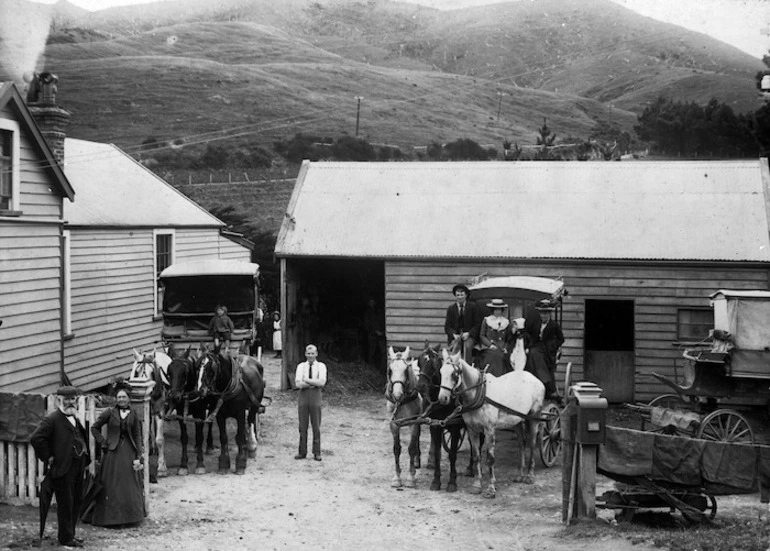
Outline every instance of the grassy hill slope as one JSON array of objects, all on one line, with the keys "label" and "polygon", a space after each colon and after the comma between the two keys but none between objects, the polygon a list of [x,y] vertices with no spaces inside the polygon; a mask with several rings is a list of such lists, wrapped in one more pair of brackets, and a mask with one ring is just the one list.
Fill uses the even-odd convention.
[{"label": "grassy hill slope", "polygon": [[[268,146],[276,139],[283,139],[299,131],[331,137],[355,132],[356,96],[361,95],[360,134],[373,142],[395,144],[405,148],[468,137],[481,143],[500,144],[504,138],[532,143],[544,115],[557,133],[586,137],[597,120],[606,116],[603,104],[571,95],[506,86],[482,79],[438,72],[400,69],[350,61],[274,28],[247,22],[211,22],[182,24],[103,42],[50,45],[46,52],[46,69],[59,74],[59,103],[73,113],[70,136],[112,142],[130,150],[148,137],[196,143],[233,137]],[[627,129],[634,123],[635,114],[617,110],[614,120]],[[497,88],[509,95],[497,121],[498,102]]]}]

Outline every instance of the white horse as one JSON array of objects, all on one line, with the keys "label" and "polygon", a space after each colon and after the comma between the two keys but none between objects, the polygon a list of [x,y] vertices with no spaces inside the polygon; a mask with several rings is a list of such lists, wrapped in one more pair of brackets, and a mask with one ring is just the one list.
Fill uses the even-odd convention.
[{"label": "white horse", "polygon": [[[515,428],[518,433],[520,449],[520,466],[515,482],[534,483],[534,451],[536,447],[538,428],[545,392],[544,384],[531,373],[519,369],[498,377],[488,374],[484,374],[464,361],[460,353],[450,355],[445,348],[442,352],[443,363],[441,367],[441,388],[439,394],[439,402],[446,406],[455,395],[463,406],[462,416],[466,426],[473,452],[479,459],[475,466],[474,493],[480,493],[482,484],[481,451],[480,436],[484,435],[487,448],[487,465],[489,472],[489,483],[484,497],[494,498],[496,494],[495,457],[496,430]],[[525,426],[529,431],[525,436]]]},{"label": "white horse", "polygon": [[[400,458],[401,452],[401,439],[400,435],[402,426],[399,421],[406,419],[416,419],[422,408],[422,400],[417,388],[417,379],[418,371],[415,364],[409,357],[409,346],[402,352],[394,352],[393,348],[389,346],[388,353],[389,360],[388,371],[388,380],[385,393],[388,409],[391,414],[390,428],[393,438],[393,450],[395,465],[395,473],[390,485],[395,488],[402,487]],[[409,473],[405,485],[411,488],[416,487],[416,469],[420,467],[420,440],[421,427],[419,423],[415,423],[410,426],[411,435],[408,450],[410,458]]]},{"label": "white horse", "polygon": [[129,377],[129,381],[144,381],[151,380],[155,382],[150,399],[150,423],[149,430],[151,451],[157,454],[158,460],[157,477],[164,477],[168,475],[164,449],[165,445],[165,430],[164,411],[166,400],[166,394],[170,386],[167,374],[167,369],[172,360],[170,356],[164,352],[156,349],[149,353],[141,353],[133,349],[134,360]]}]

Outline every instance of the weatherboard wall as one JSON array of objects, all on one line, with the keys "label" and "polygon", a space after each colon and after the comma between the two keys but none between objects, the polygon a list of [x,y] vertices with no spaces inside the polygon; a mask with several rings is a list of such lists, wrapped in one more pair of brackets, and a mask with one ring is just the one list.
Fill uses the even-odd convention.
[{"label": "weatherboard wall", "polygon": [[[23,129],[20,133],[20,214],[13,216],[0,216],[0,319],[3,323],[0,332],[0,388],[8,392],[49,390],[57,385],[62,362],[60,314],[61,310],[60,291],[61,266],[62,198],[28,132]],[[0,111],[0,118],[16,118],[15,114],[7,107]]]},{"label": "weatherboard wall", "polygon": [[[160,344],[161,320],[155,311],[154,233],[152,228],[72,228],[70,242],[71,301],[72,305],[72,330],[65,340],[65,370],[74,383],[85,388],[93,388],[105,385],[112,376],[127,376],[133,360],[133,350],[146,351]],[[218,228],[198,229],[174,228],[174,263],[206,258],[250,260],[250,250],[220,235]]]},{"label": "weatherboard wall", "polygon": [[451,294],[452,286],[484,273],[490,277],[520,275],[562,278],[569,293],[564,302],[562,327],[566,338],[559,367],[559,385],[563,383],[564,366],[571,361],[576,378],[583,377],[585,301],[589,299],[632,300],[634,304],[635,360],[635,399],[647,400],[666,392],[666,388],[649,374],[653,372],[675,379],[675,367],[681,377],[682,359],[681,349],[677,347],[677,311],[681,308],[704,308],[709,306],[707,296],[720,288],[739,289],[768,289],[768,268],[756,265],[647,263],[614,264],[567,262],[531,263],[505,263],[426,261],[385,261],[385,290],[387,339],[389,344],[422,349],[426,340],[432,344],[446,343],[443,327],[446,309],[454,300]]}]

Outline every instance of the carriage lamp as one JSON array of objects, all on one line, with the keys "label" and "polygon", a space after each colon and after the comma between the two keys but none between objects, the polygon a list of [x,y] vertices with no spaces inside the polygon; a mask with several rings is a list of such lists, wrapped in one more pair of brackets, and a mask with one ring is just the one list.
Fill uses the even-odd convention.
[{"label": "carriage lamp", "polygon": [[608,406],[607,399],[601,396],[602,389],[593,383],[587,382],[581,382],[571,387],[571,393],[577,402],[576,433],[576,441],[581,444],[588,445],[599,445],[604,444],[606,432],[606,413]]}]

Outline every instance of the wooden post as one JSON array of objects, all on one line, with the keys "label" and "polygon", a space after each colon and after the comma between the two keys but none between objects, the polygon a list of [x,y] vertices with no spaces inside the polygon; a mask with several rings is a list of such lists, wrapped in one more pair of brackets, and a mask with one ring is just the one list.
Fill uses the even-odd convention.
[{"label": "wooden post", "polygon": [[569,525],[574,514],[574,509],[571,505],[570,495],[574,495],[571,490],[573,481],[572,473],[575,451],[575,426],[574,419],[576,412],[574,402],[570,401],[561,414],[562,460],[561,458],[562,470],[562,522]]},{"label": "wooden post", "polygon": [[131,402],[140,406],[139,410],[142,421],[143,453],[142,462],[144,468],[142,471],[145,506],[145,511],[149,516],[149,473],[150,469],[149,460],[150,416],[150,395],[156,382],[149,380],[133,380],[129,382],[131,389]]},{"label": "wooden post", "polygon": [[577,506],[576,510],[578,518],[591,519],[596,519],[596,513],[595,505],[596,497],[596,462],[598,446],[594,445],[580,444],[581,448],[580,453],[580,462],[578,478],[579,482],[579,491],[577,494]]}]

